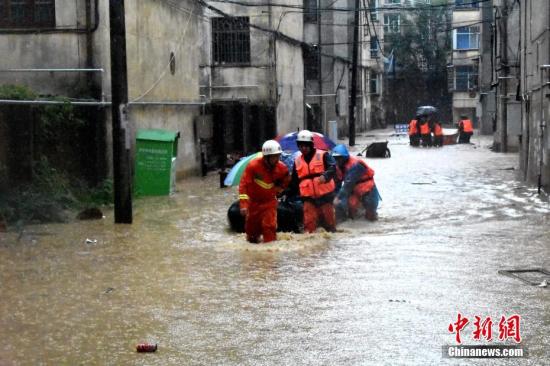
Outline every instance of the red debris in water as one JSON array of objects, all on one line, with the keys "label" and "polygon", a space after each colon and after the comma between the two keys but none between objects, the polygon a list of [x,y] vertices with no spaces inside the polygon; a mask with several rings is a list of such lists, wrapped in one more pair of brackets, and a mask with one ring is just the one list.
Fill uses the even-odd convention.
[{"label": "red debris in water", "polygon": [[143,343],[141,343],[136,346],[137,353],[138,352],[155,352],[157,349],[157,344]]}]

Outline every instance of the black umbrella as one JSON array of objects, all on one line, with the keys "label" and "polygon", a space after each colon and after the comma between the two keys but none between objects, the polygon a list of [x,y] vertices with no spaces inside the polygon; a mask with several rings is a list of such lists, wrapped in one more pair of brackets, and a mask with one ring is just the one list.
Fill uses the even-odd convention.
[{"label": "black umbrella", "polygon": [[417,108],[416,115],[427,115],[434,114],[437,112],[437,108],[433,106],[421,106]]}]

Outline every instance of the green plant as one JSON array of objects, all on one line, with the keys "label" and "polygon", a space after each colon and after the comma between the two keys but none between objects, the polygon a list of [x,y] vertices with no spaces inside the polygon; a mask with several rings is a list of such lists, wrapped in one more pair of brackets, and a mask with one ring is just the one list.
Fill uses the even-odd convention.
[{"label": "green plant", "polygon": [[0,85],[0,98],[3,99],[26,100],[31,100],[36,99],[36,95],[30,88],[20,85],[16,85],[8,84],[6,85]]}]

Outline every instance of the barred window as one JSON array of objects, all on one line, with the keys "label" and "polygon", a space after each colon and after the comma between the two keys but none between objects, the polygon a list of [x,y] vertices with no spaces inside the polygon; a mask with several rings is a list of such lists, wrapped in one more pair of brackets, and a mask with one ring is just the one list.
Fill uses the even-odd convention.
[{"label": "barred window", "polygon": [[0,27],[7,28],[34,28],[55,27],[55,0],[0,0]]},{"label": "barred window", "polygon": [[234,17],[230,18],[224,17],[216,17],[212,19],[213,62],[216,64],[243,64],[250,63],[250,34],[249,17]]},{"label": "barred window", "polygon": [[317,80],[319,77],[319,57],[320,57],[318,48],[315,45],[310,47],[303,47],[304,68],[305,78],[307,80]]}]

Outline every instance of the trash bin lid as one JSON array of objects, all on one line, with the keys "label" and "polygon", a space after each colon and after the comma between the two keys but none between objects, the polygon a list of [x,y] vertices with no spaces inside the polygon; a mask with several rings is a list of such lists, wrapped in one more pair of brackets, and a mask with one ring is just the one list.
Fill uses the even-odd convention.
[{"label": "trash bin lid", "polygon": [[136,140],[142,140],[161,141],[170,142],[175,141],[179,136],[179,132],[175,132],[166,130],[158,129],[140,129],[137,132]]}]

